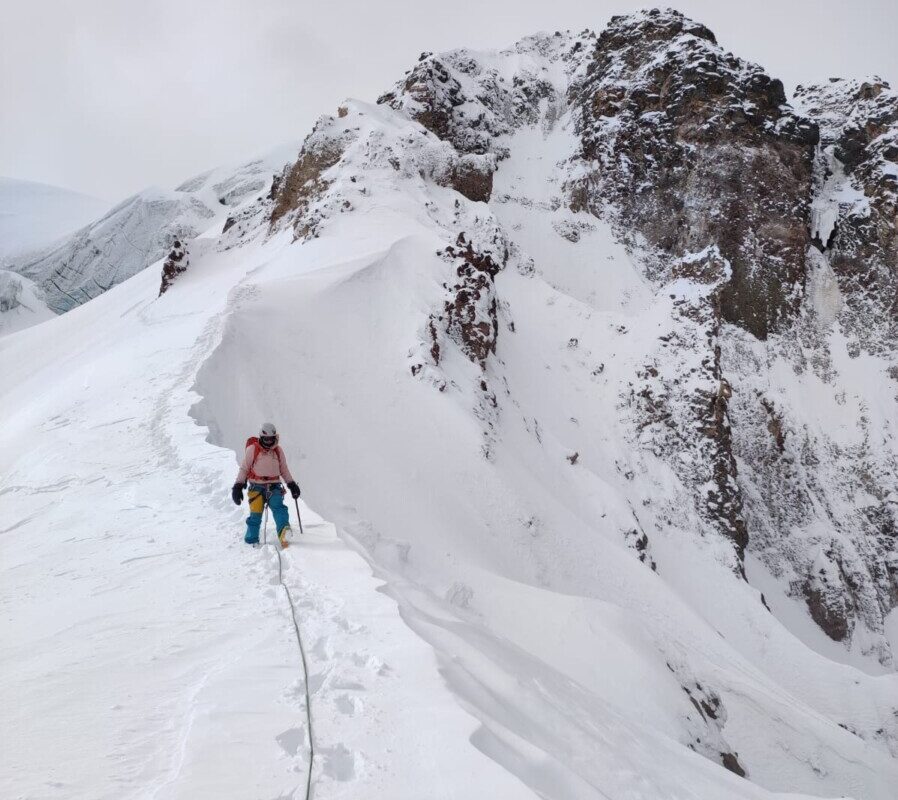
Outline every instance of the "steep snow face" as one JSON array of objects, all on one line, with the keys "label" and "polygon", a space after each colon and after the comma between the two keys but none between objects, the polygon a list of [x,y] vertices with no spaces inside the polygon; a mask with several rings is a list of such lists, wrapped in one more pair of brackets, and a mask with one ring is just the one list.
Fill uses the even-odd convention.
[{"label": "steep snow face", "polygon": [[[665,456],[681,480],[690,486],[703,529],[729,537],[740,560],[749,539],[727,407],[732,390],[720,357],[719,329],[727,320],[763,338],[795,319],[808,275],[807,257],[812,163],[818,128],[786,107],[782,84],[718,47],[711,32],[673,11],[653,11],[614,19],[598,38],[593,34],[533,37],[497,57],[459,51],[437,56],[427,55],[382,102],[412,118],[463,153],[500,162],[509,156],[508,134],[528,126],[562,123],[575,137],[554,164],[561,188],[549,201],[608,221],[620,239],[638,251],[642,274],[657,286],[678,281],[698,288],[679,298],[665,339],[647,352],[628,401],[637,406],[639,445]],[[495,328],[493,301],[480,294],[481,308],[472,308],[470,331],[479,325]],[[471,297],[469,278],[455,283],[456,299]],[[587,214],[565,223],[574,241]],[[471,199],[490,199],[492,184],[487,192],[473,195],[456,186]],[[489,237],[493,248],[508,232]],[[517,191],[526,199],[532,187]]]},{"label": "steep snow face", "polygon": [[0,178],[0,267],[4,267],[24,254],[46,247],[62,237],[81,227],[104,212],[109,206],[101,200],[53,186],[8,178]]},{"label": "steep snow face", "polygon": [[786,107],[782,84],[754,66],[720,49],[711,31],[673,11],[651,11],[613,19],[589,47],[585,74],[571,87],[570,96],[580,147],[565,193],[569,207],[610,221],[618,236],[639,251],[644,273],[657,287],[672,283],[677,300],[671,323],[634,376],[633,401],[638,407],[639,445],[664,456],[681,481],[690,486],[704,526],[730,538],[740,562],[750,538],[728,411],[732,390],[727,364],[721,359],[721,329],[727,321],[762,339],[790,325],[797,316],[806,279],[810,193],[816,126]]},{"label": "steep snow face", "polygon": [[[467,197],[489,201],[498,217],[509,203],[533,204],[543,218],[565,205],[575,214],[552,229],[575,245],[564,260],[552,254],[540,221],[487,232],[480,248],[521,255],[528,269],[545,270],[545,260],[568,263],[566,290],[598,274],[589,261],[591,217],[605,220],[637,259],[640,274],[657,290],[667,286],[676,308],[630,378],[626,399],[634,430],[632,445],[663,458],[689,492],[700,530],[732,540],[738,572],[747,547],[829,638],[889,665],[894,662],[883,622],[898,600],[894,417],[896,254],[894,142],[898,112],[895,96],[882,81],[832,83],[798,91],[803,117],[788,107],[781,83],[717,46],[712,32],[675,12],[653,11],[613,19],[603,33],[533,37],[498,55],[460,51],[424,57],[395,89],[380,99],[464,153],[502,165],[520,160],[508,140],[526,130],[566,130],[569,138],[560,149],[546,140],[536,148],[553,166],[533,177],[525,164],[501,193],[489,173],[489,192]],[[494,352],[502,303],[491,280],[461,275],[446,286],[453,295],[428,327],[430,360],[439,360],[441,330],[479,340],[472,352]],[[805,394],[823,392],[834,398],[829,412],[810,408]],[[538,201],[547,178],[560,184],[554,194]],[[467,307],[468,326],[458,326],[459,305]],[[871,356],[855,362],[863,347]],[[683,500],[674,498],[671,516]]]},{"label": "steep snow face", "polygon": [[65,312],[91,299],[161,259],[171,248],[175,240],[188,241],[210,228],[224,223],[228,210],[239,206],[245,199],[267,192],[272,177],[295,152],[295,148],[286,147],[235,168],[221,168],[201,175],[184,183],[176,190],[148,189],[122,202],[104,216],[84,227],[51,249],[15,260],[11,268],[42,286],[50,306],[57,313]]},{"label": "steep snow face", "polygon": [[48,320],[56,315],[47,307],[42,291],[28,279],[6,270],[0,270],[0,337]]}]

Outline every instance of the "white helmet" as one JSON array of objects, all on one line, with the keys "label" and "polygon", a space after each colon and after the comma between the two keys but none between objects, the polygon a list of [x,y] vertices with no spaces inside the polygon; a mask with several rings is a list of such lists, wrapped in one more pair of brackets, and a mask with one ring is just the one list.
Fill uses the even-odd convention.
[{"label": "white helmet", "polygon": [[261,427],[259,435],[259,442],[264,449],[269,449],[275,446],[278,440],[278,436],[275,425],[267,421]]}]

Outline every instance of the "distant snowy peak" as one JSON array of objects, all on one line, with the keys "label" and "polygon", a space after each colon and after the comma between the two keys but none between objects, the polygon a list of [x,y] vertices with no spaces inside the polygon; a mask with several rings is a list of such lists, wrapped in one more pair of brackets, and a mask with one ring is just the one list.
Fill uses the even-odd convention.
[{"label": "distant snowy peak", "polygon": [[176,192],[190,193],[195,195],[204,194],[206,200],[223,206],[234,207],[265,190],[270,186],[272,175],[282,170],[285,164],[294,160],[299,149],[299,142],[285,144],[259,157],[235,167],[220,167],[200,174],[184,182],[176,188]]},{"label": "distant snowy peak", "polygon": [[86,302],[133,275],[160,258],[177,238],[193,238],[210,225],[216,216],[216,210],[205,200],[191,194],[154,189],[149,189],[127,199],[98,220],[83,228],[56,247],[16,266],[17,270],[41,285],[47,293],[50,306],[60,313]]},{"label": "distant snowy peak", "polygon": [[110,206],[101,200],[57,187],[43,184],[0,177],[0,267],[25,253],[45,247],[82,226],[104,212]]},{"label": "distant snowy peak", "polygon": [[87,225],[51,249],[14,261],[14,269],[40,285],[46,294],[51,308],[62,313],[93,298],[162,258],[176,240],[188,241],[216,224],[220,224],[231,210],[267,191],[273,176],[297,151],[291,146],[278,149],[266,156],[232,168],[220,168],[195,177],[174,190],[153,188],[145,190],[125,200],[100,218]]}]

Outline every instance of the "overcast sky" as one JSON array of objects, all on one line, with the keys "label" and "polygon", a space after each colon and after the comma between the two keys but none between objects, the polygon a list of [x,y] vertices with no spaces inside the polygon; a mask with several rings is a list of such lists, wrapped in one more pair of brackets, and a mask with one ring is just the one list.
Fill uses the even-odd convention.
[{"label": "overcast sky", "polygon": [[[56,184],[114,201],[149,185],[171,186],[204,169],[244,159],[281,143],[302,139],[320,113],[332,112],[345,96],[372,100],[398,80],[422,51],[458,47],[501,47],[538,30],[602,28],[611,15],[653,5],[649,3],[596,0],[319,0],[313,3],[291,0],[0,0],[0,175]],[[874,72],[898,84],[898,0],[741,0],[685,0],[674,6],[712,29],[724,47],[763,66],[788,86],[839,75],[860,77]]]}]

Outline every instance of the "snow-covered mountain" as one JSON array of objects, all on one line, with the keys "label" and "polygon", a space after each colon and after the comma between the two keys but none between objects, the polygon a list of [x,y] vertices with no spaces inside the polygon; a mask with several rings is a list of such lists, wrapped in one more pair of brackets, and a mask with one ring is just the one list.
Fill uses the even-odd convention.
[{"label": "snow-covered mountain", "polygon": [[[58,319],[2,340],[0,451],[4,620],[17,647],[3,666],[0,703],[17,711],[8,794],[113,797],[303,796],[308,744],[290,622],[276,592],[279,573],[297,599],[307,639],[317,753],[312,770],[315,797],[753,798],[831,796],[891,800],[898,790],[898,604],[895,283],[896,96],[880,79],[804,87],[790,107],[778,80],[721,49],[708,29],[670,10],[613,18],[602,32],[539,34],[501,51],[427,54],[376,104],[350,100],[320,121],[269,192],[246,192],[202,235],[186,242],[164,296],[158,269],[147,270]],[[271,553],[243,550],[241,517],[225,496],[245,439],[265,419],[275,420],[305,498],[321,516],[278,571]],[[81,721],[77,740],[63,748],[50,720],[57,703]]]},{"label": "snow-covered mountain", "polygon": [[18,257],[11,262],[10,268],[37,283],[46,293],[50,307],[59,314],[91,299],[161,259],[176,240],[190,240],[210,228],[224,224],[230,210],[249,197],[267,191],[273,174],[295,155],[296,148],[291,145],[279,148],[261,157],[235,167],[221,168],[207,172],[185,182],[174,190],[151,188],[134,195],[52,247]]}]

